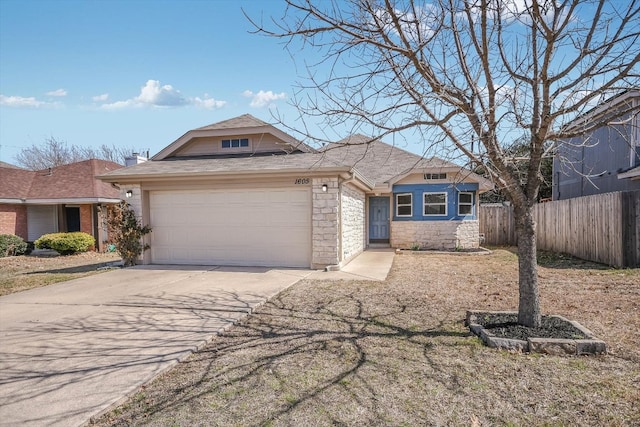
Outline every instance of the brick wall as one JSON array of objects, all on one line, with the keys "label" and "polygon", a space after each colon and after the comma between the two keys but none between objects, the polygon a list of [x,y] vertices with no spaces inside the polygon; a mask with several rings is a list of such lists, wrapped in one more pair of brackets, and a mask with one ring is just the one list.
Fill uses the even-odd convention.
[{"label": "brick wall", "polygon": [[86,233],[93,235],[94,234],[93,230],[92,209],[92,205],[80,205],[80,231]]},{"label": "brick wall", "polygon": [[391,237],[390,242],[392,247],[406,249],[410,248],[415,244],[419,244],[423,249],[442,250],[471,249],[479,247],[479,222],[476,220],[465,220],[461,221],[392,221],[391,226]]},{"label": "brick wall", "polygon": [[[322,268],[329,265],[335,265],[339,263],[338,248],[338,207],[339,201],[338,178],[312,178],[312,268]],[[327,192],[322,191],[323,184],[327,184]]]},{"label": "brick wall", "polygon": [[0,204],[0,234],[14,234],[27,240],[28,236],[27,231],[27,210],[25,205],[7,204]]},{"label": "brick wall", "polygon": [[350,184],[347,184],[342,187],[341,198],[341,216],[342,238],[342,263],[347,262],[351,259],[359,254],[364,250],[365,244],[365,193]]}]

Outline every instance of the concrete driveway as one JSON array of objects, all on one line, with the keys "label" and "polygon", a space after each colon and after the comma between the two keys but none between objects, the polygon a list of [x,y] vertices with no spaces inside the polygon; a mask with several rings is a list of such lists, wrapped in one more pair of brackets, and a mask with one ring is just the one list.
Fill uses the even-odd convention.
[{"label": "concrete driveway", "polygon": [[141,385],[203,345],[214,336],[270,297],[310,274],[309,270],[253,268],[154,266],[141,266],[115,271],[10,295],[0,298],[0,426],[72,426],[81,425],[137,389]]}]

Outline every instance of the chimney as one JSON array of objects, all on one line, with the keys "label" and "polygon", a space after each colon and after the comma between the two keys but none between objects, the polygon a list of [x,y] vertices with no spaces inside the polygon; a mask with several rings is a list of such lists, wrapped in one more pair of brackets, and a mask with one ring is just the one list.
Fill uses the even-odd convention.
[{"label": "chimney", "polygon": [[140,156],[138,152],[133,152],[131,156],[125,158],[125,166],[127,167],[146,162],[148,160],[146,157]]}]

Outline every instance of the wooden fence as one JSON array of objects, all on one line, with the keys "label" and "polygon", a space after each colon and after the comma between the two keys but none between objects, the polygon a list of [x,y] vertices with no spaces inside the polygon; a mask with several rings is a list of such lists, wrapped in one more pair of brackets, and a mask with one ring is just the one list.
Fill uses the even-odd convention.
[{"label": "wooden fence", "polygon": [[[534,207],[534,215],[537,225],[537,248],[545,250],[570,254],[580,258],[619,267],[640,267],[640,191],[610,193],[539,204]],[[485,245],[517,245],[513,208],[499,204],[481,205],[479,213],[480,225],[480,233],[484,233]]]}]

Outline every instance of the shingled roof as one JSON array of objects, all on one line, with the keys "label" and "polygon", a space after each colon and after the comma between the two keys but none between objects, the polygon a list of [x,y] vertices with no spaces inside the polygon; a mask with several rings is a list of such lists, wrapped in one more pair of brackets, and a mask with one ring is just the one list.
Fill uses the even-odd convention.
[{"label": "shingled roof", "polygon": [[351,166],[372,182],[377,183],[386,183],[394,178],[412,171],[430,170],[459,169],[460,167],[452,163],[435,157],[427,158],[411,153],[395,146],[390,145],[379,140],[374,140],[363,135],[356,134],[335,143],[329,144],[321,149],[332,162]]},{"label": "shingled roof", "polygon": [[93,159],[38,171],[31,171],[0,166],[0,180],[3,184],[0,188],[0,199],[27,201],[31,199],[58,199],[69,201],[76,199],[88,199],[94,201],[98,201],[102,199],[120,199],[119,191],[109,184],[95,178],[96,175],[101,175],[122,168],[119,164],[103,160]]}]

